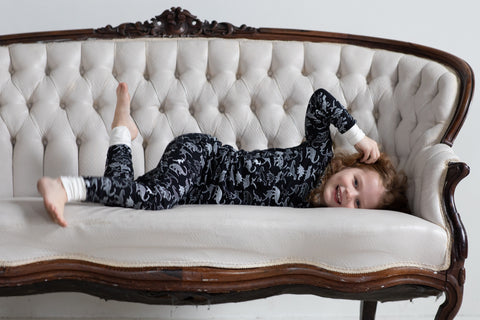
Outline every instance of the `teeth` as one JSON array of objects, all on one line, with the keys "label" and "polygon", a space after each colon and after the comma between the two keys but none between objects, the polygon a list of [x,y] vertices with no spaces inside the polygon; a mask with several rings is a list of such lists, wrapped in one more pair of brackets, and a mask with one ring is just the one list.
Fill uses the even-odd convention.
[{"label": "teeth", "polygon": [[340,205],[340,189],[338,185],[337,187],[337,195],[336,193],[337,199],[337,201]]}]

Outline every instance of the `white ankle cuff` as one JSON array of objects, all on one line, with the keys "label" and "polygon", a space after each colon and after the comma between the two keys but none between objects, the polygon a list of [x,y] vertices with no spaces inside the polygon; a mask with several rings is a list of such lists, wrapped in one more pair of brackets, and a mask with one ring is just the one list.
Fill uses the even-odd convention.
[{"label": "white ankle cuff", "polygon": [[113,128],[110,135],[110,146],[121,144],[128,145],[126,146],[131,147],[131,135],[129,129],[125,126],[119,126]]},{"label": "white ankle cuff", "polygon": [[86,200],[86,185],[84,179],[81,177],[67,177],[61,176],[60,178],[67,195],[67,199],[69,202],[72,201],[82,201]]}]

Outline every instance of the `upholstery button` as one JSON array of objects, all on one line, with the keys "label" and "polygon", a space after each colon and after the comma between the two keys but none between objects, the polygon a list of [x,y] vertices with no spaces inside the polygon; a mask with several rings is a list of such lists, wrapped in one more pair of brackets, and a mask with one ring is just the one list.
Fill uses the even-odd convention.
[{"label": "upholstery button", "polygon": [[42,139],[42,143],[45,147],[48,143],[48,141],[46,137],[43,137]]},{"label": "upholstery button", "polygon": [[45,69],[45,72],[46,76],[50,76],[51,71],[50,70],[48,67]]},{"label": "upholstery button", "polygon": [[211,79],[211,75],[207,73],[206,76],[207,81],[210,81]]},{"label": "upholstery button", "polygon": [[148,140],[144,140],[142,144],[143,149],[146,149],[148,144],[147,141]]},{"label": "upholstery button", "polygon": [[192,116],[194,116],[195,112],[194,108],[192,106],[191,108],[190,106],[189,111]]},{"label": "upholstery button", "polygon": [[269,70],[268,73],[267,73],[269,77],[272,77],[273,75],[273,71],[271,70]]},{"label": "upholstery button", "polygon": [[13,147],[16,143],[16,138],[15,137],[11,137],[11,143]]},{"label": "upholstery button", "polygon": [[256,110],[256,106],[253,104],[252,103],[250,107],[251,109],[251,110],[255,112]]},{"label": "upholstery button", "polygon": [[27,108],[30,110],[33,106],[33,103],[32,102],[28,102],[27,104]]},{"label": "upholstery button", "polygon": [[60,108],[62,109],[66,109],[66,104],[62,102],[61,104],[60,102]]},{"label": "upholstery button", "polygon": [[150,76],[146,71],[144,74],[144,79],[148,81],[150,80]]},{"label": "upholstery button", "polygon": [[76,139],[76,143],[79,147],[81,144],[81,139],[79,138]]},{"label": "upholstery button", "polygon": [[238,73],[237,72],[236,77],[237,80],[241,79],[241,75],[242,74]]},{"label": "upholstery button", "polygon": [[82,66],[80,69],[80,75],[83,77],[85,73],[85,70]]},{"label": "upholstery button", "polygon": [[225,106],[221,104],[220,104],[218,108],[219,112],[221,113],[225,113]]},{"label": "upholstery button", "polygon": [[180,75],[178,71],[176,71],[174,75],[176,79],[179,79],[180,77]]}]

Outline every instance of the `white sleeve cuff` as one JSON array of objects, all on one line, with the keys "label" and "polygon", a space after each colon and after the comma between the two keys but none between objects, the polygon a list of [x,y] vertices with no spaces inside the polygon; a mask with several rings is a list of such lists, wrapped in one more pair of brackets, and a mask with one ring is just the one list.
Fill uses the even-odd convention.
[{"label": "white sleeve cuff", "polygon": [[110,146],[121,144],[127,145],[127,146],[131,147],[131,135],[129,129],[125,126],[119,126],[113,128],[110,135]]},{"label": "white sleeve cuff", "polygon": [[353,125],[348,131],[341,135],[350,143],[348,144],[351,144],[353,146],[359,142],[365,137],[365,133],[359,128],[357,124]]}]

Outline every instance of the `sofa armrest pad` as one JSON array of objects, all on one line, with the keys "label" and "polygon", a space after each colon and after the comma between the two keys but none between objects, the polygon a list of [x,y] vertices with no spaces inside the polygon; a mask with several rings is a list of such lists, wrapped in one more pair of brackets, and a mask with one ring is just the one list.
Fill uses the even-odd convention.
[{"label": "sofa armrest pad", "polygon": [[409,179],[408,196],[411,207],[414,214],[440,226],[446,228],[446,216],[445,207],[443,204],[443,190],[449,163],[459,161],[459,157],[454,153],[453,149],[445,144],[438,144],[424,148],[420,151],[416,157],[412,158],[414,163],[408,166],[414,171],[407,173]]}]

